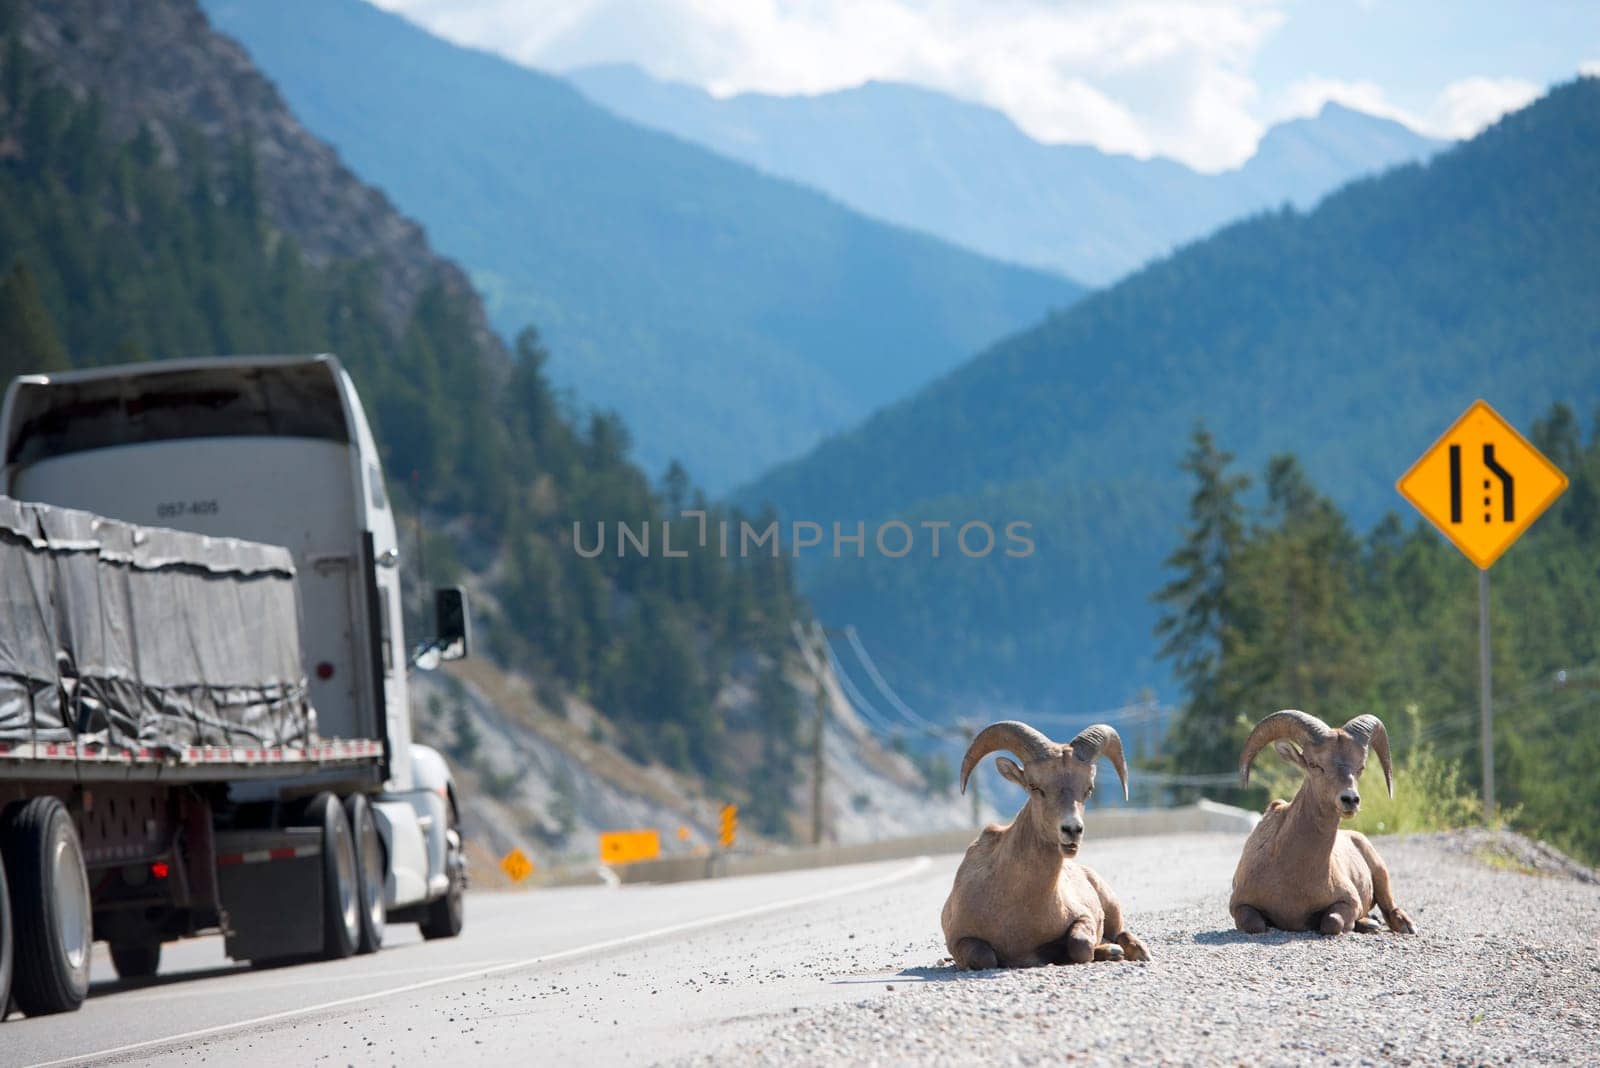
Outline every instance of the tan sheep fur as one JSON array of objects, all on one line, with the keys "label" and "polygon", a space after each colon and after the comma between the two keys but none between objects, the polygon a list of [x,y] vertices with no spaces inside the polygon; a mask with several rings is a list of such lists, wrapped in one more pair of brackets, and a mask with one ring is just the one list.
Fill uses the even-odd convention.
[{"label": "tan sheep fur", "polygon": [[1027,802],[1008,826],[989,825],[968,848],[941,915],[948,950],[959,968],[1025,967],[1116,959],[1149,960],[1149,954],[1138,938],[1123,928],[1122,912],[1116,897],[1094,871],[1074,861],[1083,835],[1084,802],[1093,790],[1096,757],[1104,755],[1113,763],[1127,796],[1127,774],[1119,735],[1104,723],[1086,728],[1070,743],[1060,746],[1024,723],[1008,721],[989,725],[975,737],[964,758],[960,778],[963,793],[972,769],[988,753],[1003,749],[1023,759],[1021,766],[1003,756],[995,760],[1001,775],[1028,791]]},{"label": "tan sheep fur", "polygon": [[1254,729],[1241,754],[1240,777],[1248,784],[1251,762],[1270,743],[1284,759],[1304,770],[1306,779],[1292,801],[1274,800],[1246,841],[1234,878],[1229,910],[1239,930],[1257,935],[1270,926],[1289,931],[1315,930],[1329,936],[1354,931],[1369,933],[1382,929],[1369,915],[1376,903],[1391,931],[1415,934],[1415,924],[1395,902],[1386,866],[1364,834],[1340,829],[1339,823],[1360,811],[1358,784],[1370,748],[1378,753],[1391,798],[1393,785],[1387,730],[1375,715],[1358,715],[1337,731],[1304,711],[1284,710],[1265,717]]}]

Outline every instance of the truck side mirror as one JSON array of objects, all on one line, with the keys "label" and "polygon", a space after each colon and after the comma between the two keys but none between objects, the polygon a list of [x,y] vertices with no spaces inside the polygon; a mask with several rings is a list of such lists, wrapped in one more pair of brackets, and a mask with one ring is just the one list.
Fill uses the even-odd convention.
[{"label": "truck side mirror", "polygon": [[459,585],[435,589],[435,644],[441,660],[456,660],[469,656],[470,642],[470,624],[465,590]]}]

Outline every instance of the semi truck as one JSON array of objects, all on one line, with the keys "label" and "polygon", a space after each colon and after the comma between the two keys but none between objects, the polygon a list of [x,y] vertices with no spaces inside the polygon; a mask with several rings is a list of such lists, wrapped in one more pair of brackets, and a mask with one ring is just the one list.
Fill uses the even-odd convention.
[{"label": "semi truck", "polygon": [[376,952],[391,924],[416,923],[425,938],[452,937],[461,931],[466,874],[455,788],[443,757],[411,740],[407,672],[468,654],[468,611],[460,588],[435,590],[433,634],[409,651],[404,643],[399,538],[378,451],[353,382],[333,355],[179,360],[19,377],[8,386],[0,416],[0,1019],[8,1003],[31,1015],[78,1009],[87,995],[92,942],[105,941],[119,977],[154,975],[165,942],[220,931],[230,959],[255,962]]}]

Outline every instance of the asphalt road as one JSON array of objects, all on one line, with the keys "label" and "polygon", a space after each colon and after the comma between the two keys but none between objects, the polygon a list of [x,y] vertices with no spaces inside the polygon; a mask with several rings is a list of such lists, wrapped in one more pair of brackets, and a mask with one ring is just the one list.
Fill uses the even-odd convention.
[{"label": "asphalt road", "polygon": [[[108,961],[97,956],[91,1000],[76,1014],[0,1024],[0,1065],[57,1065],[90,1061],[138,1064],[334,1064],[643,1063],[704,1057],[739,1049],[811,1011],[893,997],[893,987],[943,979],[938,915],[958,859],[950,856],[656,887],[579,888],[470,895],[465,932],[459,939],[424,944],[413,927],[393,928],[381,954],[259,970],[231,964],[214,937],[167,946],[160,976],[137,986],[117,983]],[[1132,915],[1191,904],[1227,885],[1242,837],[1230,835],[1187,835],[1090,842],[1084,858],[1112,882]]]}]

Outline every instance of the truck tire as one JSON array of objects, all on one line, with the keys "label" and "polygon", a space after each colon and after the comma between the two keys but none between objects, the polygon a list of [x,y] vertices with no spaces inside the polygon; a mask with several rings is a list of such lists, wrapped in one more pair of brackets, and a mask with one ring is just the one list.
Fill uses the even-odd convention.
[{"label": "truck tire", "polygon": [[109,948],[112,961],[118,977],[125,980],[149,978],[157,974],[162,948],[160,943],[112,943]]},{"label": "truck tire", "polygon": [[425,917],[419,924],[419,931],[426,940],[457,937],[464,925],[465,858],[462,850],[459,832],[453,820],[447,832],[446,870],[449,878],[448,888],[442,896],[427,905]]},{"label": "truck tire", "polygon": [[5,866],[0,862],[0,1023],[8,1013],[10,1004],[14,949],[10,910],[9,892],[5,875]]},{"label": "truck tire", "polygon": [[6,813],[0,841],[11,891],[12,923],[16,939],[12,996],[20,1009],[30,1017],[78,1009],[88,991],[93,914],[92,903],[81,845],[68,809],[55,797],[39,797],[13,805]]},{"label": "truck tire", "polygon": [[386,924],[387,863],[383,843],[368,799],[363,794],[351,794],[343,804],[352,832],[357,864],[360,925],[357,952],[363,955],[377,951],[382,945]]},{"label": "truck tire", "polygon": [[356,950],[360,935],[359,879],[353,836],[344,808],[333,794],[325,792],[314,797],[304,810],[305,824],[321,827],[322,843],[324,942],[323,956],[328,959],[339,959],[351,956]]}]

